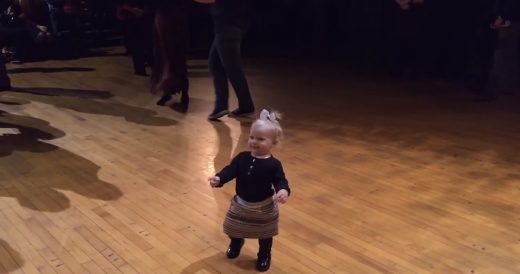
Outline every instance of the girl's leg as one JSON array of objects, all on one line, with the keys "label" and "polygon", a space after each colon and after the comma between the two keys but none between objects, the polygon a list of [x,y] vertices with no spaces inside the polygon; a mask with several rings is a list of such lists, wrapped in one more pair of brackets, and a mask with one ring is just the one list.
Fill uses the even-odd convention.
[{"label": "girl's leg", "polygon": [[231,259],[238,257],[240,253],[242,247],[245,241],[244,239],[240,238],[234,238],[230,237],[231,241],[227,251],[227,256],[230,260]]},{"label": "girl's leg", "polygon": [[259,255],[266,255],[266,256],[271,254],[271,250],[273,241],[273,238],[266,238],[264,239],[260,239],[258,240],[259,244]]},{"label": "girl's leg", "polygon": [[260,239],[258,240],[259,244],[259,250],[258,255],[257,253],[258,259],[256,265],[256,269],[263,272],[263,271],[267,271],[270,267],[271,257],[271,251],[273,240],[272,236],[271,238]]}]

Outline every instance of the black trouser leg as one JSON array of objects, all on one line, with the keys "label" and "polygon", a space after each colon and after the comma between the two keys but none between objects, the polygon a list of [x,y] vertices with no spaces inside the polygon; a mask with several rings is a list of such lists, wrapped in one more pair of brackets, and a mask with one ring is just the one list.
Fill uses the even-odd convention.
[{"label": "black trouser leg", "polygon": [[5,61],[3,57],[4,56],[0,56],[0,91],[12,89],[11,88],[10,78],[8,76]]}]

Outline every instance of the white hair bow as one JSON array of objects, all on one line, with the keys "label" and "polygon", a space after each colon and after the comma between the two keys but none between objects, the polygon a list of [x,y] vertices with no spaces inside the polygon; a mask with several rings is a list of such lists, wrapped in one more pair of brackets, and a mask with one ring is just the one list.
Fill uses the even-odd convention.
[{"label": "white hair bow", "polygon": [[275,112],[271,112],[266,109],[263,109],[260,114],[260,119],[263,120],[268,120],[272,122],[277,122],[277,117]]}]

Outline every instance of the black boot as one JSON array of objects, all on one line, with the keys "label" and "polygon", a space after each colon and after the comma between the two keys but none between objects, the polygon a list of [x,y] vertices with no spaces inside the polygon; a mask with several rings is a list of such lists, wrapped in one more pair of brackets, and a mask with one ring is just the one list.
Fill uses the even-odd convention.
[{"label": "black boot", "polygon": [[232,238],[226,254],[227,254],[227,258],[232,259],[233,259],[239,256],[240,254],[241,249],[245,242],[245,240],[244,239],[240,239]]},{"label": "black boot", "polygon": [[260,239],[258,240],[259,244],[259,252],[257,253],[258,259],[257,258],[256,268],[257,270],[262,272],[266,271],[270,268],[271,258],[271,251],[273,242],[273,238],[263,238],[265,239]]},{"label": "black boot", "polygon": [[271,255],[270,253],[266,254],[258,253],[257,255],[258,257],[256,265],[256,269],[261,272],[267,271],[270,267],[271,259]]}]

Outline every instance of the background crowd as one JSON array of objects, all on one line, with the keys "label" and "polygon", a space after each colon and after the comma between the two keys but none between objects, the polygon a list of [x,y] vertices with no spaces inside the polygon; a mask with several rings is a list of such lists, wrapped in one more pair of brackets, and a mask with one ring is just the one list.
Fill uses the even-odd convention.
[{"label": "background crowd", "polygon": [[[354,64],[356,68],[388,73],[405,80],[435,78],[463,84],[471,88],[484,99],[496,99],[497,93],[489,93],[490,85],[515,85],[514,79],[518,78],[518,23],[520,19],[520,1],[511,0],[263,0],[257,0],[251,26],[244,41],[243,54],[262,57],[281,56],[317,60],[340,60],[350,64]],[[205,5],[190,1],[132,0],[1,0],[0,5],[0,38],[4,59],[13,63],[27,62],[35,59],[50,58],[78,57],[88,53],[89,49],[110,42],[123,42],[133,57],[135,74],[146,75],[143,64],[154,63],[153,52],[169,36],[168,31],[175,31],[183,39],[167,42],[179,52],[185,50],[181,44],[187,41],[186,55],[208,55],[212,40],[212,22]],[[164,34],[159,41],[152,30],[155,26],[161,28]],[[180,81],[175,88],[182,89]],[[172,8],[172,4],[183,7]],[[164,84],[159,78],[158,85]]]}]

